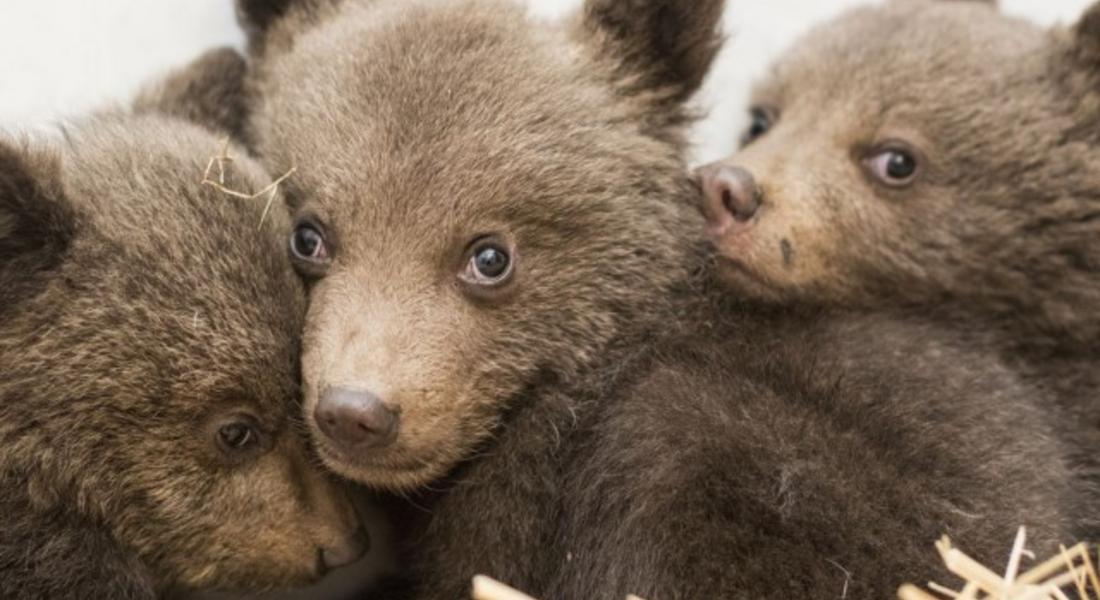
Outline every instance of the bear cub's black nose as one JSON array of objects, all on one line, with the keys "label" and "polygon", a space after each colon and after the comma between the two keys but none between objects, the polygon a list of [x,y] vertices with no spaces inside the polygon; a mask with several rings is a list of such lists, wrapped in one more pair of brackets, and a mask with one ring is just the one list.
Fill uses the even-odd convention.
[{"label": "bear cub's black nose", "polygon": [[396,436],[399,419],[398,414],[386,406],[378,396],[368,391],[344,387],[329,387],[322,393],[314,412],[316,423],[323,434],[338,445],[353,449],[374,448],[388,445],[393,442]]}]

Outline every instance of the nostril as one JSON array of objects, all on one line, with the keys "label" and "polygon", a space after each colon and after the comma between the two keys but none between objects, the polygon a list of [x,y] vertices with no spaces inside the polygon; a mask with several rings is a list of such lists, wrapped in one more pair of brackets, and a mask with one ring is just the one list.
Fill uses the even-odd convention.
[{"label": "nostril", "polygon": [[736,216],[738,213],[733,197],[732,193],[727,189],[722,190],[722,203],[726,210],[731,214]]}]

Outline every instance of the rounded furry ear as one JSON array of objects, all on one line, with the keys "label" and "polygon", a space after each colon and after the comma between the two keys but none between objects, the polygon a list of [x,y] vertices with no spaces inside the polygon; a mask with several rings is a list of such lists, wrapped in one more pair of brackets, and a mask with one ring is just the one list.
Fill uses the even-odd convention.
[{"label": "rounded furry ear", "polygon": [[723,42],[719,29],[725,0],[587,0],[583,6],[582,31],[595,46],[598,56],[614,61],[616,84],[627,93],[648,92],[665,103],[680,104],[699,88]]},{"label": "rounded furry ear", "polygon": [[289,7],[296,0],[236,0],[236,12],[239,21],[246,31],[251,36],[253,32],[263,32],[280,17],[284,15]]},{"label": "rounded furry ear", "polygon": [[1088,8],[1074,28],[1074,38],[1073,42],[1076,55],[1083,64],[1100,68],[1100,2],[1096,2]]},{"label": "rounded furry ear", "polygon": [[73,235],[75,220],[68,203],[63,201],[57,162],[53,156],[32,154],[26,150],[0,141],[0,301],[9,301],[8,295],[19,282],[44,269],[51,268],[59,263]]},{"label": "rounded furry ear", "polygon": [[229,133],[236,139],[243,138],[247,109],[245,98],[244,82],[247,74],[247,64],[245,58],[233,48],[217,48],[205,53],[191,63],[142,89],[133,103],[133,110],[137,113],[150,113],[175,116],[204,126],[217,132]]},{"label": "rounded furry ear", "polygon": [[324,6],[337,4],[340,0],[236,0],[235,4],[238,21],[244,30],[248,38],[250,50],[257,51],[263,48],[263,40],[269,29],[293,11],[300,10],[309,15]]}]

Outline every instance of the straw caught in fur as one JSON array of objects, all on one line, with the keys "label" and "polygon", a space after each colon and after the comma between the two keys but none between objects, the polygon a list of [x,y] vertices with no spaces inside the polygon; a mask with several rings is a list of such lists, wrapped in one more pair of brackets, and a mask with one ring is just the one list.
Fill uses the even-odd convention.
[{"label": "straw caught in fur", "polygon": [[[250,194],[228,188],[225,184],[226,163],[232,163],[234,159],[229,152],[229,140],[227,137],[223,142],[221,153],[211,157],[206,166],[201,184],[211,187],[230,196],[246,200],[252,200],[267,195],[267,201],[258,226],[262,227],[276,196],[279,185],[296,172],[297,167],[293,167],[284,174],[262,189],[254,193]],[[218,169],[218,180],[211,179],[211,173],[216,165]]]}]

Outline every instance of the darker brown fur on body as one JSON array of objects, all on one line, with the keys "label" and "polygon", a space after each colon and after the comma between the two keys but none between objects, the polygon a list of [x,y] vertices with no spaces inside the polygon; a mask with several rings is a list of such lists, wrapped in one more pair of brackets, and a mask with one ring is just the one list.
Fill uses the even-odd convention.
[{"label": "darker brown fur on body", "polygon": [[377,597],[450,598],[464,596],[471,574],[488,573],[543,598],[620,598],[631,592],[647,598],[787,598],[845,594],[852,598],[889,598],[902,581],[950,580],[930,544],[945,532],[983,561],[998,562],[1017,525],[1026,524],[1039,551],[1055,551],[1058,541],[1078,539],[1092,522],[1085,511],[1095,496],[1077,481],[1071,447],[1060,435],[1059,423],[1036,405],[1037,392],[1000,363],[970,349],[970,343],[932,327],[875,317],[810,314],[712,320],[720,312],[709,306],[692,315],[696,323],[568,382],[545,382],[519,398],[478,454],[409,499],[399,517],[406,536],[404,554],[409,580],[401,595],[388,590]]},{"label": "darker brown fur on body", "polygon": [[1044,31],[1026,22],[998,14],[992,3],[897,0],[882,7],[858,9],[810,33],[778,62],[754,95],[755,124],[744,148],[728,160],[702,170],[707,190],[705,207],[727,279],[739,295],[775,303],[908,309],[981,335],[997,333],[1009,357],[1057,392],[1079,420],[1100,423],[1095,364],[1100,357],[1100,140],[1100,85],[1095,6],[1073,31]]},{"label": "darker brown fur on body", "polygon": [[513,4],[488,0],[301,2],[238,4],[252,31],[248,137],[270,169],[300,168],[289,189],[296,220],[291,243],[292,260],[311,288],[303,360],[307,420],[325,465],[346,477],[402,495],[400,522],[406,580],[380,597],[463,598],[473,574],[486,573],[544,598],[615,598],[633,592],[654,598],[841,596],[847,579],[850,597],[886,597],[903,581],[935,575],[934,538],[947,530],[984,558],[1001,551],[1019,523],[1033,524],[1038,548],[1079,533],[1068,519],[1084,498],[1067,459],[1071,449],[1032,402],[1038,395],[992,358],[937,329],[877,318],[821,314],[767,314],[743,307],[710,304],[715,292],[698,290],[706,265],[693,187],[682,160],[683,100],[696,88],[714,53],[721,2],[588,2],[580,18],[559,29],[536,26]]},{"label": "darker brown fur on body", "polygon": [[[64,140],[52,144],[0,141],[0,469],[0,596],[7,598],[152,598],[180,588],[257,589],[310,582],[326,567],[352,561],[363,548],[356,536],[358,522],[345,492],[318,469],[301,430],[298,412],[298,334],[305,308],[303,289],[282,255],[286,215],[274,210],[261,227],[262,200],[240,202],[200,184],[207,159],[221,151],[219,139],[196,126],[161,116],[102,115],[66,128]],[[225,183],[240,189],[259,189],[269,180],[263,170],[238,150]]]}]

